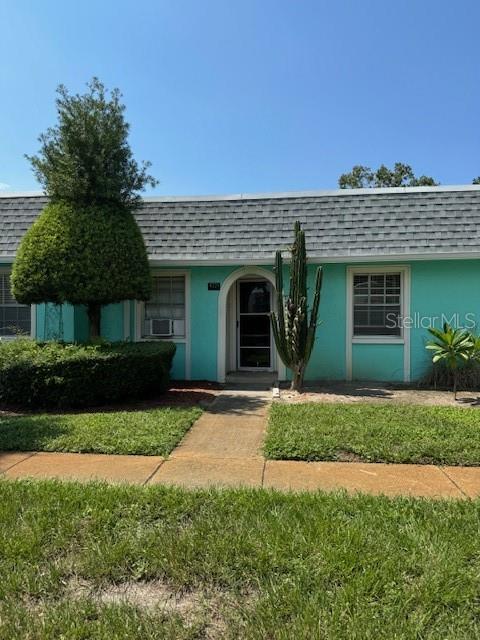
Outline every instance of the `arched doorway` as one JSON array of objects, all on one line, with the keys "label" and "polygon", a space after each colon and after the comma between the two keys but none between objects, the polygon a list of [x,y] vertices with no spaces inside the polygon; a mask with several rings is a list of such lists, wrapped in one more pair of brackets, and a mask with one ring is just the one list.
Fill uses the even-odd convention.
[{"label": "arched doorway", "polygon": [[269,311],[276,309],[275,278],[271,271],[258,267],[242,267],[228,276],[221,286],[218,302],[218,331],[217,376],[219,382],[224,382],[228,371],[277,371],[279,380],[284,380],[286,376],[285,367],[279,358],[273,342],[268,315]]}]

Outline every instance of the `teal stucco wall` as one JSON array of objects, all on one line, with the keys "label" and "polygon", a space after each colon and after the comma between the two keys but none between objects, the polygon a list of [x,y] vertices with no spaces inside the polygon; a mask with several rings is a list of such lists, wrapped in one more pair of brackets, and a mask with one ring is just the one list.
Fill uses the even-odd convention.
[{"label": "teal stucco wall", "polygon": [[[352,379],[363,380],[403,381],[404,363],[410,361],[409,373],[412,380],[420,379],[430,365],[430,354],[424,349],[429,336],[426,325],[433,323],[439,327],[444,319],[473,329],[480,333],[480,260],[432,261],[397,262],[410,268],[410,349],[405,359],[404,344],[352,344]],[[175,269],[187,272],[189,281],[189,298],[187,306],[189,310],[189,334],[184,341],[178,341],[172,374],[177,380],[189,376],[193,379],[217,380],[218,334],[218,291],[208,289],[208,282],[223,282],[242,265],[181,268],[179,264]],[[346,306],[347,264],[325,264],[316,344],[307,371],[307,380],[321,379],[342,380],[346,378],[347,339],[346,334],[347,312]],[[53,305],[38,305],[36,309],[36,330],[38,339],[60,338],[69,341],[82,341],[88,338],[88,326],[85,308],[63,305],[61,310]],[[108,305],[103,309],[102,334],[109,340],[135,339],[137,333],[135,303]],[[312,295],[316,266],[308,265],[308,288]]]},{"label": "teal stucco wall", "polygon": [[430,356],[425,347],[429,334],[423,326],[429,318],[435,319],[435,326],[439,327],[446,320],[474,331],[480,334],[480,260],[443,260],[441,261],[420,261],[411,263],[411,312],[415,325],[411,329],[411,370],[412,380],[421,377],[430,365]]},{"label": "teal stucco wall", "polygon": [[401,344],[352,344],[352,376],[353,380],[370,380],[402,382],[404,378],[404,346]]},{"label": "teal stucco wall", "polygon": [[[36,309],[37,339],[48,340],[56,339],[68,342],[83,342],[88,340],[88,320],[85,306],[74,306],[67,304],[58,306],[49,303],[37,305]],[[101,333],[104,338],[113,342],[124,340],[124,326],[123,303],[103,307],[102,312]]]},{"label": "teal stucco wall", "polygon": [[172,379],[177,380],[183,380],[187,377],[186,374],[186,352],[185,343],[176,343],[176,351],[172,365],[171,375]]},{"label": "teal stucco wall", "polygon": [[75,323],[75,308],[71,305],[66,304],[60,305],[49,304],[41,304],[36,306],[36,337],[41,340],[63,340],[67,342],[72,342],[76,340]]},{"label": "teal stucco wall", "polygon": [[125,340],[125,332],[124,321],[125,317],[124,312],[124,303],[118,303],[109,305],[108,305],[102,309],[101,326],[101,334],[108,340],[114,342]]},{"label": "teal stucco wall", "polygon": [[[225,267],[192,267],[188,269],[190,276],[191,350],[191,379],[217,380],[218,338],[218,305],[219,291],[208,289],[208,282],[218,282],[222,284],[229,275],[240,269],[241,265]],[[332,379],[345,379],[345,265],[325,265],[325,275],[322,293],[321,312],[322,323],[319,328],[317,342],[307,372],[307,379],[327,378]],[[313,289],[316,270],[316,265],[310,265],[308,271],[308,284],[310,291]],[[261,266],[266,270],[272,270],[271,266]],[[288,268],[285,275],[288,276]]]},{"label": "teal stucco wall", "polygon": [[219,291],[208,290],[208,282],[223,282],[227,276],[239,267],[195,267],[190,270],[191,307],[191,379],[217,380],[218,305]]},{"label": "teal stucco wall", "polygon": [[[318,379],[341,380],[345,379],[346,373],[345,364],[346,360],[345,337],[346,313],[346,282],[345,278],[346,268],[344,264],[325,264],[324,268],[319,315],[320,324],[317,329],[315,346],[306,373],[306,379]],[[308,273],[309,296],[313,295],[314,282],[317,266],[309,264]]]}]

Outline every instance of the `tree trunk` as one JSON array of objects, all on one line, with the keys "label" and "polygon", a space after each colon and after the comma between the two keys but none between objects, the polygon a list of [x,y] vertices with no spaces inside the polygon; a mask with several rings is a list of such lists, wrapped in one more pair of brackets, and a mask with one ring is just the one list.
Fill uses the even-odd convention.
[{"label": "tree trunk", "polygon": [[457,370],[456,367],[453,371],[453,387],[454,399],[456,402],[457,398]]},{"label": "tree trunk", "polygon": [[304,370],[303,366],[299,366],[294,372],[294,374],[291,383],[291,390],[294,390],[302,393],[303,387]]},{"label": "tree trunk", "polygon": [[87,305],[87,311],[89,322],[89,336],[92,341],[100,337],[101,311],[101,305],[97,303],[91,303]]}]

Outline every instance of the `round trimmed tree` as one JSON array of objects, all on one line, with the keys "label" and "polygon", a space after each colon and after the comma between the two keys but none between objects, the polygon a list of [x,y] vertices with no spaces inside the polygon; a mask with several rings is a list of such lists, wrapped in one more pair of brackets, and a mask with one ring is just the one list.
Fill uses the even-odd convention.
[{"label": "round trimmed tree", "polygon": [[144,240],[132,213],[140,201],[139,192],[148,184],[154,186],[157,182],[148,172],[149,163],[136,164],[128,142],[129,125],[124,120],[124,110],[118,90],[107,93],[102,83],[95,79],[88,85],[89,91],[83,95],[72,95],[61,85],[57,91],[58,124],[40,137],[41,147],[39,154],[28,158],[49,199],[49,203],[22,239],[12,271],[12,290],[17,300],[24,304],[47,303],[67,303],[85,305],[88,313],[91,339],[100,335],[101,311],[103,305],[132,299],[145,300],[149,298],[151,286],[149,265]]}]

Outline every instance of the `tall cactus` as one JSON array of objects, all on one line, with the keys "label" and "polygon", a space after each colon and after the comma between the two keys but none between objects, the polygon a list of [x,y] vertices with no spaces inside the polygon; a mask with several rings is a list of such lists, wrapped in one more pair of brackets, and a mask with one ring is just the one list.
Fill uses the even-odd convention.
[{"label": "tall cactus", "polygon": [[271,320],[272,330],[278,354],[282,361],[293,373],[291,388],[298,391],[302,390],[305,371],[314,345],[322,281],[322,267],[317,268],[315,283],[315,290],[310,315],[308,311],[307,286],[307,260],[305,242],[305,233],[301,228],[300,221],[294,224],[294,242],[291,248],[290,283],[288,297],[283,292],[283,262],[281,251],[276,252],[275,264],[277,312],[271,312]]}]

